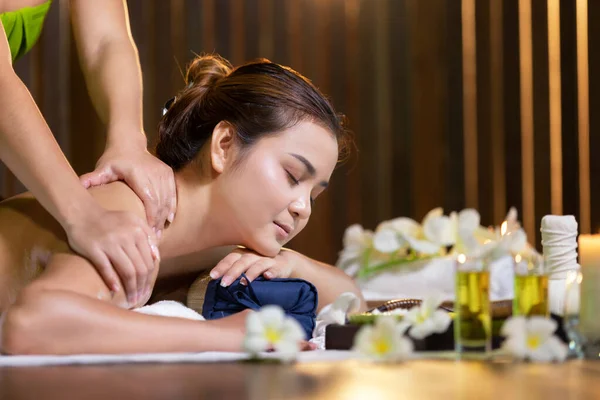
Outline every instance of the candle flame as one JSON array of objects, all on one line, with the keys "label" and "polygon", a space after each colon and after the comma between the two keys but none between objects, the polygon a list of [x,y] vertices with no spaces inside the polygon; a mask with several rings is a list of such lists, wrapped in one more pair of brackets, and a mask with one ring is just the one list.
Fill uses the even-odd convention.
[{"label": "candle flame", "polygon": [[522,256],[519,254],[518,253],[515,257],[515,261],[516,263],[520,263],[522,260]]},{"label": "candle flame", "polygon": [[460,254],[457,256],[457,260],[460,264],[464,264],[466,261],[466,255],[464,254]]},{"label": "candle flame", "polygon": [[504,221],[501,226],[501,235],[504,236],[507,232],[508,226],[508,222],[506,221]]}]

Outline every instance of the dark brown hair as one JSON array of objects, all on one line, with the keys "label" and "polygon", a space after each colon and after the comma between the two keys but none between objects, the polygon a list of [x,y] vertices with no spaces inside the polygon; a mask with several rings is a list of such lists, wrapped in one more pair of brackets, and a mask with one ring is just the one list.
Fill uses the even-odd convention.
[{"label": "dark brown hair", "polygon": [[337,139],[341,154],[345,154],[349,143],[349,134],[343,127],[342,117],[336,113],[330,103],[309,80],[291,69],[262,59],[243,65],[233,69],[228,61],[216,55],[198,56],[189,66],[186,75],[186,87],[178,94],[159,123],[159,141],[156,147],[156,155],[176,171],[191,162],[212,134],[215,127],[220,121],[226,121],[232,126],[242,147],[248,147],[265,135],[275,134],[292,126],[301,121],[311,121],[330,131]]}]

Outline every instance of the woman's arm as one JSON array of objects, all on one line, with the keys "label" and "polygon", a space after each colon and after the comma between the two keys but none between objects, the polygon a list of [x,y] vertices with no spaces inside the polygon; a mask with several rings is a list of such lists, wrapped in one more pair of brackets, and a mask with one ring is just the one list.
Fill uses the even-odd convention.
[{"label": "woman's arm", "polygon": [[[67,234],[71,247],[94,263],[112,288],[118,291],[119,279],[113,268],[118,270],[132,302],[144,288],[135,276],[144,274],[140,271],[152,269],[152,261],[133,266],[131,260],[140,258],[138,248],[151,251],[150,247],[155,241],[154,234],[143,220],[129,214],[108,212],[97,204],[92,197],[82,186],[63,154],[26,87],[16,74],[11,63],[10,51],[3,27],[0,21],[0,158],[15,175],[32,193],[40,203],[61,225]],[[141,234],[146,243],[136,239]]]},{"label": "woman's arm", "polygon": [[71,354],[173,352],[226,351],[239,351],[241,347],[246,313],[215,321],[194,321],[177,318],[153,316],[132,312],[119,307],[124,301],[122,294],[112,295],[92,266],[79,256],[68,254],[59,254],[54,256],[43,275],[21,292],[15,304],[8,308],[0,321],[0,352],[8,354]]},{"label": "woman's arm", "polygon": [[210,276],[214,279],[222,278],[221,284],[225,286],[229,285],[243,273],[251,281],[262,275],[269,279],[278,278],[299,278],[310,282],[318,289],[318,311],[327,305],[335,301],[339,295],[345,292],[353,292],[360,300],[360,311],[366,310],[366,303],[363,298],[361,291],[352,278],[337,268],[330,265],[313,260],[297,252],[283,248],[275,258],[265,257],[245,248],[239,248],[234,250],[220,261],[210,272]]},{"label": "woman's arm", "polygon": [[143,102],[142,78],[137,49],[131,35],[126,4],[124,0],[104,0],[100,1],[78,0],[71,0],[70,7],[73,24],[74,36],[78,51],[80,62],[92,101],[98,114],[107,127],[107,139],[106,150],[98,162],[95,171],[82,177],[82,181],[88,186],[95,186],[122,179],[131,187],[142,200],[146,208],[146,217],[151,227],[162,230],[167,220],[172,222],[176,208],[176,192],[173,171],[166,165],[148,153],[142,118]]}]

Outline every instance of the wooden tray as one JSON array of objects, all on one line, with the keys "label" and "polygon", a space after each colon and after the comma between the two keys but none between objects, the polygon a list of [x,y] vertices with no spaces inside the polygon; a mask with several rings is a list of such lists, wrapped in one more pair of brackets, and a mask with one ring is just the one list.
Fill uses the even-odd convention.
[{"label": "wooden tray", "polygon": [[[325,342],[325,348],[329,349],[346,350],[352,347],[355,335],[364,323],[372,322],[376,316],[371,319],[367,318],[362,318],[360,323],[353,323],[349,321],[344,325],[332,324],[326,327]],[[412,339],[416,351],[441,351],[454,349],[454,328],[452,322],[448,329],[443,334],[433,334],[421,340]],[[492,302],[491,306],[492,312],[492,348],[498,348],[504,339],[500,336],[500,330],[502,325],[507,318],[512,315],[512,300],[504,301]],[[376,308],[381,312],[391,311],[398,308],[409,309],[421,303],[421,300],[411,299],[401,299],[397,300],[391,300]],[[557,335],[566,343],[566,338],[562,326],[562,320],[559,316],[551,315],[558,323]],[[451,312],[453,311],[453,305],[450,301],[443,304],[439,307]]]}]

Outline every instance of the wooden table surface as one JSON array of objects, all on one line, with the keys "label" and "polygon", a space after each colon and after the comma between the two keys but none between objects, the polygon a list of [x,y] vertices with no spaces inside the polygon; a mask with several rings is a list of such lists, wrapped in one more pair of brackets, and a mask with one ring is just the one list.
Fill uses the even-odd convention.
[{"label": "wooden table surface", "polygon": [[577,399],[581,398],[600,399],[600,362],[576,360],[557,365],[502,362],[486,363],[470,361],[418,360],[395,365],[380,365],[357,361],[306,363],[290,365],[238,363],[216,364],[159,364],[137,365],[43,367],[27,368],[0,368],[0,399],[67,399],[71,398],[94,399],[258,399],[444,399]]}]

